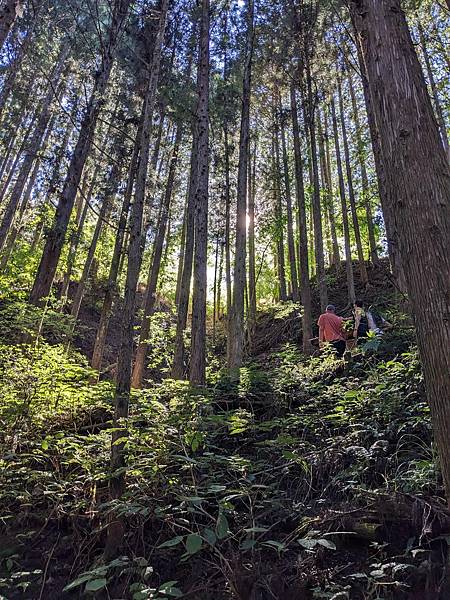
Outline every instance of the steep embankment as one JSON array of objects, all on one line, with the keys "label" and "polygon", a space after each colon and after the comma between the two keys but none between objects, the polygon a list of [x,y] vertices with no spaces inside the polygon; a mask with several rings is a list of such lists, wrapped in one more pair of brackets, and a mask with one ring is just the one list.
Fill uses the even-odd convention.
[{"label": "steep embankment", "polygon": [[[8,600],[89,597],[138,600],[183,597],[199,600],[310,600],[321,599],[446,600],[450,593],[444,577],[448,553],[449,516],[440,500],[443,488],[433,462],[430,419],[411,329],[401,329],[399,316],[396,331],[386,338],[376,354],[364,355],[347,368],[331,356],[305,359],[293,342],[262,354],[241,371],[240,384],[231,382],[225,372],[211,368],[208,389],[196,393],[182,383],[166,381],[134,396],[129,424],[127,494],[121,503],[108,503],[108,467],[111,432],[111,383],[89,386],[89,374],[78,355],[65,354],[59,346],[21,347],[13,344],[2,349],[1,462],[0,511],[2,517],[0,591]],[[126,543],[117,560],[105,565],[102,561],[106,525],[111,514],[120,515],[126,525]]]}]

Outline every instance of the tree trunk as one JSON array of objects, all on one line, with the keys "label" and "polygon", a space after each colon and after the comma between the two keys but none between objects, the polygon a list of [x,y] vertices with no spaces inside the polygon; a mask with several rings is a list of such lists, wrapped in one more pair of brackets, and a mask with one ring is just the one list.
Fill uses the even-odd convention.
[{"label": "tree trunk", "polygon": [[247,1],[247,29],[241,113],[237,191],[235,248],[234,280],[233,285],[233,298],[231,316],[229,321],[228,342],[227,347],[228,353],[227,360],[229,369],[239,369],[242,365],[244,353],[245,332],[244,309],[244,295],[246,280],[246,253],[248,173],[249,165],[250,135],[251,70],[252,72],[254,4],[252,0]]},{"label": "tree trunk", "polygon": [[231,318],[232,294],[231,271],[231,200],[230,189],[231,185],[230,180],[230,150],[228,136],[228,127],[225,123],[224,128],[224,149],[225,171],[225,187],[224,191],[225,203],[225,268],[226,290],[226,307],[227,319]]},{"label": "tree trunk", "polygon": [[368,282],[368,276],[365,261],[356,206],[356,202],[353,184],[353,175],[351,165],[346,122],[342,94],[341,82],[338,76],[338,94],[340,118],[346,170],[349,199],[356,245],[357,249],[359,267],[362,285],[366,286]]},{"label": "tree trunk", "polygon": [[312,207],[314,227],[314,243],[316,262],[316,272],[319,290],[321,310],[324,312],[328,303],[328,298],[324,258],[323,239],[319,176],[317,156],[315,116],[316,109],[315,105],[316,99],[313,94],[310,67],[308,62],[306,71],[307,79],[308,109],[308,127],[310,135],[312,169],[313,177],[313,184]]},{"label": "tree trunk", "polygon": [[[140,154],[137,172],[134,198],[130,218],[130,234],[128,250],[128,260],[124,304],[122,314],[121,342],[118,356],[117,377],[115,394],[114,431],[112,435],[111,452],[111,464],[110,495],[111,499],[119,499],[125,491],[125,476],[123,470],[125,463],[125,444],[122,440],[127,434],[127,428],[120,423],[128,417],[131,380],[131,373],[133,349],[133,336],[136,302],[136,293],[143,251],[143,218],[148,166],[150,138],[160,69],[162,49],[166,25],[169,0],[161,0],[159,7],[159,23],[154,46],[152,59],[143,106],[142,128],[140,142]],[[123,542],[124,524],[120,518],[109,523],[105,553],[107,557],[115,556]]]},{"label": "tree trunk", "polygon": [[20,13],[22,9],[22,0],[5,0],[0,10],[0,50],[2,49],[8,35],[17,17]]},{"label": "tree trunk", "polygon": [[285,187],[286,199],[287,229],[288,252],[290,269],[290,279],[292,291],[292,300],[297,303],[300,299],[299,294],[296,257],[295,246],[293,217],[290,172],[289,171],[289,163],[286,138],[285,123],[285,119],[282,113],[281,97],[280,99],[280,126],[282,147],[283,165]]},{"label": "tree trunk", "polygon": [[65,306],[68,296],[73,269],[75,264],[78,247],[82,238],[84,226],[93,192],[96,182],[99,169],[99,165],[96,165],[88,190],[85,193],[85,188],[87,188],[88,177],[87,173],[79,194],[80,198],[80,209],[79,216],[74,224],[74,228],[70,237],[66,268],[63,279],[60,295],[62,302],[62,308]]},{"label": "tree trunk", "polygon": [[202,0],[201,7],[201,21],[199,46],[198,85],[198,100],[196,118],[196,123],[198,139],[198,173],[195,197],[194,224],[194,232],[195,242],[193,263],[193,294],[191,340],[191,351],[189,377],[190,383],[194,385],[204,385],[206,376],[206,309],[207,287],[207,253],[208,231],[208,195],[209,173],[209,83],[210,61],[209,51],[210,21],[210,0]]},{"label": "tree trunk", "polygon": [[104,48],[101,65],[96,75],[92,92],[81,124],[79,137],[70,162],[65,183],[56,212],[54,223],[48,234],[47,238],[30,297],[30,301],[35,304],[39,304],[43,298],[49,294],[59,261],[83,168],[91,148],[97,120],[105,101],[105,94],[114,60],[117,47],[126,19],[131,0],[115,0],[108,38]]},{"label": "tree trunk", "polygon": [[394,221],[417,329],[418,343],[434,428],[435,439],[448,500],[450,506],[450,454],[448,442],[450,438],[450,382],[448,375],[450,368],[450,354],[446,351],[450,346],[449,298],[450,294],[450,212],[449,208],[450,188],[450,172],[423,74],[399,0],[352,0],[350,6],[354,26],[361,44],[364,62],[366,66],[373,111],[380,135],[381,152],[386,176],[387,197],[392,208],[386,217]]},{"label": "tree trunk", "polygon": [[104,300],[103,303],[92,356],[91,367],[97,371],[101,370],[109,323],[115,296],[117,289],[117,282],[123,250],[125,234],[138,161],[141,135],[142,123],[137,131],[132,155],[129,167],[126,187],[123,201],[119,216],[117,229]]},{"label": "tree trunk", "polygon": [[361,46],[357,38],[356,45],[366,108],[377,177],[379,194],[385,223],[388,252],[393,276],[396,284],[401,293],[406,297],[407,291],[406,280],[401,257],[398,246],[397,232],[394,225],[394,220],[390,213],[391,207],[391,203],[388,198],[388,193],[386,182],[385,168],[381,154],[380,136],[372,107],[372,101],[367,76],[367,70],[363,56]]},{"label": "tree trunk", "polygon": [[334,205],[334,197],[331,173],[330,157],[327,118],[324,112],[324,130],[322,132],[320,112],[318,115],[319,132],[319,152],[321,163],[327,202],[326,209],[329,218],[332,247],[331,262],[335,267],[338,272],[340,268],[340,255],[336,229]]},{"label": "tree trunk", "polygon": [[4,245],[27,181],[37,155],[42,144],[51,115],[51,106],[53,99],[61,94],[64,83],[58,86],[59,89],[55,92],[55,88],[58,84],[68,55],[68,47],[66,44],[61,50],[52,74],[47,93],[43,101],[38,119],[33,133],[26,148],[24,158],[17,178],[11,193],[9,201],[4,213],[0,229],[0,252]]},{"label": "tree trunk", "polygon": [[[105,221],[107,221],[111,212],[113,200],[117,193],[120,181],[123,159],[123,154],[121,153],[114,162],[98,216],[96,226],[90,244],[80,280],[77,286],[71,309],[71,316],[78,320],[78,315],[85,292],[88,279],[94,259],[97,246]],[[123,137],[117,141],[117,147],[122,148],[124,141]]]},{"label": "tree trunk", "polygon": [[303,307],[302,323],[303,331],[303,350],[306,355],[312,353],[312,313],[311,292],[309,274],[308,241],[307,230],[306,207],[303,174],[303,159],[301,149],[296,92],[293,83],[290,88],[291,106],[291,113],[293,129],[293,137],[294,149],[297,208],[299,217],[299,248],[300,270],[300,282],[301,300]]},{"label": "tree trunk", "polygon": [[345,250],[347,283],[349,303],[353,304],[356,298],[354,282],[350,237],[350,232],[348,216],[348,212],[342,164],[339,135],[336,114],[334,98],[332,98],[331,103],[333,130],[334,135],[335,149],[339,188],[341,202],[344,238]]},{"label": "tree trunk", "polygon": [[357,149],[358,159],[360,167],[363,198],[366,212],[368,232],[370,256],[371,261],[375,265],[379,263],[378,252],[373,219],[370,201],[370,192],[367,171],[365,163],[364,143],[361,134],[361,127],[357,102],[351,73],[349,71],[348,80],[353,112],[353,117],[355,124]]},{"label": "tree trunk", "polygon": [[40,168],[42,155],[45,152],[50,135],[53,131],[53,127],[56,120],[55,114],[50,121],[40,148],[40,155],[35,158],[33,169],[28,181],[15,221],[11,225],[5,246],[1,257],[0,266],[0,272],[5,269],[12,251],[20,229],[22,219],[29,202]]},{"label": "tree trunk", "polygon": [[253,164],[249,160],[249,167],[248,222],[248,293],[249,297],[248,312],[248,336],[250,352],[252,351],[252,347],[254,340],[256,328],[257,296],[256,298],[256,263],[255,240],[255,208],[256,186],[256,171],[257,149],[257,143],[255,139],[255,144],[253,152]]},{"label": "tree trunk", "polygon": [[148,340],[151,324],[150,320],[154,310],[158,280],[159,275],[170,206],[178,163],[179,151],[182,134],[182,126],[178,124],[167,180],[165,194],[162,202],[157,233],[155,239],[152,259],[147,284],[144,305],[144,312],[140,330],[140,336],[134,364],[131,382],[132,387],[138,389],[142,387],[142,382],[145,369],[145,362],[149,346]]},{"label": "tree trunk", "polygon": [[273,115],[274,122],[273,145],[273,175],[274,197],[275,216],[276,228],[276,250],[277,268],[279,291],[278,300],[282,302],[287,301],[287,289],[285,267],[284,223],[283,222],[283,208],[281,188],[281,168],[279,144],[279,136],[278,119],[275,109]]},{"label": "tree trunk", "polygon": [[450,165],[450,145],[444,116],[432,68],[423,28],[419,20],[417,24],[419,34],[420,44],[421,45],[424,59],[429,83],[432,93],[438,123],[442,141]]}]

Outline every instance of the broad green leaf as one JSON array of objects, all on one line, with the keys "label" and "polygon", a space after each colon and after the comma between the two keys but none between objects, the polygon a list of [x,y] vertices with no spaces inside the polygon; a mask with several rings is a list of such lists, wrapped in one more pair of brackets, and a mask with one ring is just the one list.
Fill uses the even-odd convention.
[{"label": "broad green leaf", "polygon": [[208,528],[206,528],[203,532],[203,536],[208,543],[212,546],[214,546],[217,541],[217,537],[215,533],[215,532]]},{"label": "broad green leaf", "polygon": [[317,540],[308,538],[304,538],[302,539],[298,539],[297,542],[306,549],[313,549],[317,544]]},{"label": "broad green leaf", "polygon": [[203,542],[202,538],[197,534],[191,534],[187,536],[186,541],[186,549],[188,553],[192,555],[196,553],[201,549]]},{"label": "broad green leaf", "polygon": [[327,548],[332,550],[336,550],[336,547],[335,543],[329,540],[325,539],[319,539],[318,538],[317,543]]},{"label": "broad green leaf", "polygon": [[184,538],[184,536],[177,536],[159,545],[158,548],[164,548],[176,546],[182,542]]},{"label": "broad green leaf", "polygon": [[218,539],[223,539],[228,536],[229,530],[229,525],[227,517],[222,513],[220,513],[217,522],[216,527],[216,531]]},{"label": "broad green leaf", "polygon": [[100,578],[102,579],[97,579],[87,582],[85,589],[85,591],[89,591],[94,592],[103,589],[107,584],[107,580],[104,578]]}]

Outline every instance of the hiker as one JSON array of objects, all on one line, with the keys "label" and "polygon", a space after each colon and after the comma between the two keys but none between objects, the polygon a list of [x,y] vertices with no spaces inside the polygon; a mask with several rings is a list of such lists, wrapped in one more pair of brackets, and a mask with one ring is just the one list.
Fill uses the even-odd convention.
[{"label": "hiker", "polygon": [[369,331],[369,327],[368,320],[366,312],[363,301],[357,299],[354,303],[353,315],[354,317],[354,323],[353,338],[358,340],[358,339],[366,337]]},{"label": "hiker", "polygon": [[344,319],[336,315],[336,309],[334,305],[331,304],[326,307],[326,312],[320,316],[318,321],[319,331],[319,345],[321,349],[326,343],[330,343],[334,348],[339,357],[342,358],[346,349],[346,341],[343,326]]},{"label": "hiker", "polygon": [[374,307],[370,306],[367,312],[367,317],[369,330],[378,336],[382,336],[385,330],[392,328],[392,324],[387,321],[382,315],[378,313]]}]

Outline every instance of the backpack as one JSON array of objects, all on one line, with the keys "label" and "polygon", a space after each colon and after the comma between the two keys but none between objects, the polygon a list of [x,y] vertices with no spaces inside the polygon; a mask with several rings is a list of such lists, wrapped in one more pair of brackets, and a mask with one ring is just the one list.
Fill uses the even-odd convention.
[{"label": "backpack", "polygon": [[370,307],[369,311],[375,324],[377,328],[381,328],[384,322],[383,318],[376,310],[371,307]]}]

